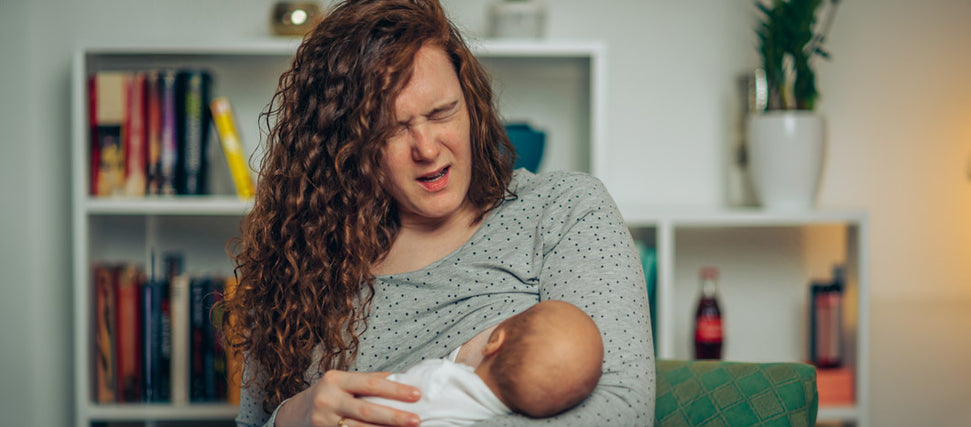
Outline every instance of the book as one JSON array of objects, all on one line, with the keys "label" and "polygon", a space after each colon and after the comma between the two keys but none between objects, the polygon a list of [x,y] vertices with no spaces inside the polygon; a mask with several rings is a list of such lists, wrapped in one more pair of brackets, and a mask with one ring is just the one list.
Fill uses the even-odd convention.
[{"label": "book", "polygon": [[[226,363],[226,380],[227,384],[226,399],[229,404],[238,406],[240,402],[240,398],[242,377],[242,369],[243,365],[242,354],[236,351],[230,343],[232,337],[223,337]],[[238,282],[235,277],[231,276],[226,279],[224,286],[224,297],[229,297],[235,292]],[[226,321],[225,317],[221,317],[221,321]],[[233,323],[232,319],[228,320]]]},{"label": "book", "polygon": [[181,152],[179,166],[177,174],[178,194],[195,195],[207,194],[208,190],[207,182],[208,164],[208,143],[211,118],[209,109],[211,76],[206,70],[181,70],[178,75],[177,84],[178,106],[177,110],[179,114],[178,127]]},{"label": "book", "polygon": [[88,112],[91,116],[89,121],[94,124],[92,145],[96,147],[92,149],[92,162],[97,161],[96,165],[92,165],[94,193],[97,196],[117,196],[123,193],[125,175],[124,154],[122,140],[122,130],[125,119],[125,93],[129,74],[125,72],[103,71],[93,74],[90,94],[94,99],[88,102],[95,106]]},{"label": "book", "polygon": [[146,160],[146,194],[155,195],[161,194],[162,183],[161,168],[162,136],[162,108],[161,77],[158,71],[153,70],[146,72],[146,140],[147,147]]},{"label": "book", "polygon": [[88,105],[88,117],[89,139],[88,143],[89,151],[89,185],[88,194],[92,196],[97,196],[99,187],[98,183],[100,160],[100,150],[99,135],[97,131],[97,91],[96,78],[93,74],[88,76],[87,83]]},{"label": "book", "polygon": [[222,312],[218,309],[223,297],[225,279],[213,277],[208,281],[207,295],[205,307],[207,316],[206,328],[208,341],[206,374],[207,386],[207,395],[212,399],[225,401],[227,394],[227,369],[224,343],[219,328],[222,318]]},{"label": "book", "polygon": [[249,199],[253,197],[254,183],[245,159],[245,156],[229,100],[224,97],[217,97],[211,101],[210,106],[213,121],[219,137],[225,158],[230,170],[237,194],[240,199]]},{"label": "book", "polygon": [[189,287],[191,278],[181,273],[172,277],[170,281],[171,341],[172,348],[170,366],[170,393],[172,403],[177,405],[186,404],[189,400],[188,387],[189,371],[190,325],[189,310],[190,292]]},{"label": "book", "polygon": [[205,297],[208,287],[207,278],[191,278],[189,285],[189,331],[190,335],[189,348],[189,401],[194,402],[202,402],[209,401],[210,397],[207,393],[207,348],[209,344],[207,339],[206,322]]},{"label": "book", "polygon": [[92,268],[93,274],[95,309],[94,315],[95,335],[95,350],[94,354],[95,374],[95,400],[99,403],[114,403],[117,399],[116,390],[117,384],[115,376],[115,347],[114,343],[116,314],[114,289],[117,269],[111,266],[96,263]]},{"label": "book", "polygon": [[819,406],[849,406],[854,404],[855,385],[854,374],[852,370],[843,366],[842,368],[817,368],[817,383]]},{"label": "book", "polygon": [[142,400],[142,389],[141,326],[142,314],[140,284],[143,280],[141,270],[137,265],[127,264],[121,267],[115,289],[116,310],[116,361],[117,397],[119,402],[138,402]]},{"label": "book", "polygon": [[176,88],[177,72],[173,70],[159,70],[159,88],[161,103],[161,119],[159,165],[159,194],[166,195],[173,195],[177,193],[177,178],[179,166],[179,152],[177,103]]},{"label": "book", "polygon": [[151,277],[141,288],[142,317],[141,321],[142,329],[142,392],[143,400],[147,402],[154,402],[161,401],[160,375],[161,373],[159,368],[161,356],[161,316],[160,283]]},{"label": "book", "polygon": [[146,74],[141,72],[135,72],[127,79],[125,95],[126,103],[125,116],[122,135],[122,140],[125,163],[123,192],[125,196],[136,197],[144,196],[147,182],[146,164],[147,158],[146,123]]},{"label": "book", "polygon": [[158,370],[159,370],[158,397],[160,401],[170,401],[171,397],[171,362],[172,356],[171,323],[170,284],[169,280],[163,280],[160,284],[159,288],[161,316],[159,323],[159,332],[160,336]]}]

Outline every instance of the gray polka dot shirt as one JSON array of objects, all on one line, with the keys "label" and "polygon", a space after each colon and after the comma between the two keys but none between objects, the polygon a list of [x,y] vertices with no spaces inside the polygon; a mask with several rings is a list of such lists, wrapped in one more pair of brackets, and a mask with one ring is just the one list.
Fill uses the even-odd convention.
[{"label": "gray polka dot shirt", "polygon": [[[646,426],[654,424],[654,358],[644,277],[640,260],[629,233],[615,205],[600,181],[584,173],[554,172],[535,175],[520,169],[514,176],[510,189],[517,194],[490,213],[472,238],[453,253],[418,271],[377,277],[367,330],[361,337],[358,354],[352,370],[400,372],[426,358],[441,358],[481,331],[541,301],[551,299],[568,301],[590,314],[602,333],[605,350],[603,374],[595,392],[584,403],[556,417],[538,420],[514,414],[479,422],[476,426],[522,426],[531,424]],[[262,411],[259,390],[242,390],[238,426],[273,425],[274,417]],[[314,380],[322,374],[315,370],[307,375]]]}]

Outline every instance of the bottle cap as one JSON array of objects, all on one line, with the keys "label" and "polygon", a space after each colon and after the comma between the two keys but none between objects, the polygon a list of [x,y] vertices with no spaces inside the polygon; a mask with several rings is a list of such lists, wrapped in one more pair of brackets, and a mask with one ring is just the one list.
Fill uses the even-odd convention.
[{"label": "bottle cap", "polygon": [[718,269],[715,267],[703,267],[700,271],[700,279],[717,279],[718,275]]}]

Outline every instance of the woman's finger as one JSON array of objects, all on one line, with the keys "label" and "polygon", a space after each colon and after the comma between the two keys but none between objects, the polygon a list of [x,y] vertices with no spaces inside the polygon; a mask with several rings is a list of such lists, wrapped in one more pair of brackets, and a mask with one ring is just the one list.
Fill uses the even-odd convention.
[{"label": "woman's finger", "polygon": [[354,373],[335,371],[329,371],[323,376],[333,373],[334,378],[324,378],[329,382],[336,385],[341,389],[356,396],[372,396],[408,402],[417,401],[421,395],[420,390],[415,387],[392,381],[386,379],[387,373]]},{"label": "woman's finger", "polygon": [[349,427],[387,427],[387,425],[376,424],[355,420],[348,418],[343,418],[343,424],[338,424],[338,426]]},{"label": "woman's finger", "polygon": [[351,425],[357,426],[358,425],[369,426],[373,425],[384,426],[406,426],[410,427],[419,425],[420,420],[417,415],[375,403],[366,401],[359,399],[346,399],[338,413],[345,414],[344,422],[344,426]]},{"label": "woman's finger", "polygon": [[325,372],[318,384],[322,393],[317,394],[319,414],[328,413],[338,417],[344,416],[344,425],[369,425],[394,426],[418,426],[420,419],[414,414],[358,398],[368,396],[408,402],[418,401],[421,392],[416,388],[385,379],[388,373],[363,373],[332,370]]}]

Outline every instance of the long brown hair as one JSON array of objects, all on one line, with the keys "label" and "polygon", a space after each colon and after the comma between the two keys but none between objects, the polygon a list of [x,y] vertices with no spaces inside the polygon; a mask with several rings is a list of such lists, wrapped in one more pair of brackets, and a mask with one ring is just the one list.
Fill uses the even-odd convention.
[{"label": "long brown hair", "polygon": [[254,207],[242,224],[242,236],[230,243],[239,282],[235,292],[224,299],[224,310],[230,318],[222,323],[227,342],[246,356],[248,370],[259,374],[264,409],[269,412],[283,400],[309,386],[306,376],[318,345],[322,355],[317,369],[349,369],[356,353],[360,333],[364,332],[373,291],[372,264],[385,255],[399,228],[395,202],[386,189],[380,163],[384,142],[394,129],[394,100],[411,77],[414,54],[426,43],[443,48],[455,67],[469,110],[473,168],[468,198],[480,211],[477,222],[507,196],[514,152],[495,109],[490,80],[436,0],[365,0],[341,2],[301,43],[289,69],[281,75],[276,93],[261,116],[269,130]]}]

